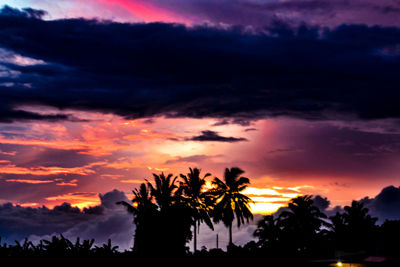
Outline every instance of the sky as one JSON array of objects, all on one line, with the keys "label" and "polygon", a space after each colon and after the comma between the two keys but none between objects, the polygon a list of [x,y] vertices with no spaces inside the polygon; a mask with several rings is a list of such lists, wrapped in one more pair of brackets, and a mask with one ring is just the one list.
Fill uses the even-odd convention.
[{"label": "sky", "polygon": [[[0,1],[0,64],[0,219],[0,234],[21,239],[27,235],[37,239],[55,233],[64,233],[71,237],[78,234],[105,240],[111,235],[126,249],[131,241],[121,231],[132,227],[124,211],[108,203],[131,197],[130,191],[155,173],[187,173],[190,166],[221,177],[225,168],[239,166],[252,181],[245,193],[254,200],[253,213],[268,214],[286,205],[291,198],[304,194],[320,195],[325,201],[324,209],[330,210],[347,205],[354,199],[366,199],[372,211],[384,218],[396,218],[400,215],[394,207],[400,197],[400,113],[398,85],[400,81],[400,2],[395,0],[228,0],[116,0]],[[34,220],[42,222],[54,212],[59,215],[54,227],[34,227],[22,232]],[[235,234],[237,239],[246,240],[255,223]],[[101,227],[120,223],[120,228],[105,234]],[[215,236],[204,234],[204,244],[212,243]],[[102,218],[99,224],[90,223],[97,216]]]}]

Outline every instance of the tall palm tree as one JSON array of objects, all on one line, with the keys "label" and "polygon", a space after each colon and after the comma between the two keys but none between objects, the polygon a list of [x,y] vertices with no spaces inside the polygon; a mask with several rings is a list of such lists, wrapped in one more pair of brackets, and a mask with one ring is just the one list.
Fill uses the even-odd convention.
[{"label": "tall palm tree", "polygon": [[212,230],[214,229],[209,214],[210,206],[207,205],[208,199],[209,197],[208,192],[204,191],[204,187],[206,183],[206,177],[210,176],[210,173],[205,174],[201,179],[200,174],[200,169],[196,168],[189,168],[190,172],[186,175],[180,174],[180,177],[184,180],[181,184],[180,188],[185,196],[187,197],[186,202],[191,209],[193,213],[194,225],[194,238],[193,242],[194,248],[194,252],[198,251],[197,250],[197,232],[200,226],[200,222],[205,222]]},{"label": "tall palm tree", "polygon": [[156,202],[159,207],[161,212],[163,212],[173,205],[173,204],[176,199],[176,194],[177,185],[175,184],[177,177],[173,177],[173,174],[168,174],[166,177],[164,173],[159,174],[161,175],[153,174],[155,186],[154,186],[149,182],[147,182],[149,189],[150,187],[151,194],[155,199]]},{"label": "tall palm tree", "polygon": [[226,168],[224,174],[224,181],[220,180],[219,178],[215,177],[212,183],[215,188],[211,190],[215,198],[216,204],[212,213],[214,222],[218,222],[222,221],[229,230],[229,246],[233,245],[232,238],[232,222],[236,216],[238,228],[246,221],[249,222],[253,217],[249,204],[253,201],[245,195],[241,193],[248,185],[250,183],[249,178],[241,177],[244,171],[236,167],[230,169]]},{"label": "tall palm tree", "polygon": [[144,215],[147,211],[151,210],[155,210],[155,206],[153,202],[153,198],[151,194],[151,188],[147,185],[146,187],[146,184],[142,183],[139,188],[140,189],[135,188],[132,192],[134,196],[132,200],[132,206],[131,204],[124,201],[117,202],[118,205],[122,205],[127,208],[128,212],[132,213],[135,217],[134,220],[135,224],[138,224],[140,220],[142,215]]},{"label": "tall palm tree", "polygon": [[154,217],[157,212],[157,208],[153,201],[153,197],[151,194],[151,187],[143,183],[139,186],[139,189],[135,188],[132,192],[134,196],[132,200],[132,205],[124,201],[117,202],[117,204],[122,205],[134,216],[134,222],[136,226],[134,242],[134,250],[141,252],[147,251],[151,245],[149,241],[148,241],[152,235],[154,235],[153,227],[154,221]]},{"label": "tall palm tree", "polygon": [[160,175],[154,174],[154,186],[148,181],[148,185],[154,198],[159,210],[154,229],[157,234],[157,242],[158,250],[165,254],[185,254],[185,245],[192,237],[191,228],[193,221],[191,209],[187,206],[182,195],[182,190],[177,185],[177,175],[175,177],[171,174],[166,175],[162,172]]}]

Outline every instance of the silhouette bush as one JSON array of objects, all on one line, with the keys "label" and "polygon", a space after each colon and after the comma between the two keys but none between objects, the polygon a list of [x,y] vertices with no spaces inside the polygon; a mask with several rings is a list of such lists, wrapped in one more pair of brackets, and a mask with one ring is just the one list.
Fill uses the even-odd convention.
[{"label": "silhouette bush", "polygon": [[[80,240],[78,237],[74,243],[62,235],[54,236],[49,240],[41,240],[36,244],[26,239],[10,244],[2,243],[0,237],[0,257],[5,258],[43,258],[83,258],[98,259],[102,258],[121,259],[153,255],[186,257],[189,262],[196,261],[206,263],[209,259],[218,258],[233,263],[254,259],[267,259],[272,265],[291,266],[302,264],[317,265],[315,260],[333,259],[339,255],[343,259],[359,261],[370,255],[386,257],[389,265],[400,266],[400,242],[400,220],[387,220],[381,226],[377,225],[378,219],[371,216],[362,201],[354,201],[340,212],[329,218],[315,206],[312,195],[300,196],[291,200],[283,211],[277,214],[263,216],[253,234],[256,239],[242,246],[235,245],[232,240],[232,223],[235,218],[239,226],[253,218],[249,206],[251,199],[241,193],[249,183],[249,179],[239,176],[244,172],[238,168],[225,169],[224,181],[214,177],[212,188],[205,188],[205,178],[211,175],[209,173],[201,177],[199,168],[190,169],[189,174],[177,176],[161,174],[154,174],[154,183],[147,181],[134,190],[132,203],[120,202],[133,216],[133,222],[136,226],[133,251],[118,251],[118,246],[113,246],[111,239],[104,244],[94,246],[95,240]],[[187,243],[198,233],[201,221],[213,229],[213,222],[222,221],[229,230],[230,241],[226,251],[219,249],[208,250],[204,247],[198,251],[194,241],[194,253],[189,252]]]},{"label": "silhouette bush", "polygon": [[[103,246],[93,248],[94,239],[88,240],[83,240],[81,244],[79,237],[77,238],[75,244],[62,235],[58,236],[54,236],[49,240],[41,239],[37,245],[34,244],[26,238],[23,243],[16,241],[14,245],[2,244],[0,247],[0,257],[15,257],[15,258],[31,256],[38,257],[38,256],[58,258],[67,257],[79,257],[79,258],[95,256],[113,256],[119,254],[117,250],[118,247],[111,245],[111,240],[108,240],[108,243],[101,245]],[[0,239],[0,243],[1,245],[1,237]]]}]

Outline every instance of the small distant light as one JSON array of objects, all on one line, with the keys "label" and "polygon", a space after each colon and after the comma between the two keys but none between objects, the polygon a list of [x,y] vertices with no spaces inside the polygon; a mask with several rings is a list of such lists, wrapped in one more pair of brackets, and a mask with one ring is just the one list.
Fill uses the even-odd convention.
[{"label": "small distant light", "polygon": [[337,261],[337,266],[340,267],[344,266],[343,265],[341,261],[339,261],[338,263]]}]

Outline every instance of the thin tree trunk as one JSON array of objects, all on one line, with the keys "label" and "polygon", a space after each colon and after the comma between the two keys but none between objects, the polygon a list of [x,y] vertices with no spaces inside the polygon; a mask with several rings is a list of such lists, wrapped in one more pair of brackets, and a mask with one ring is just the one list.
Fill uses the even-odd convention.
[{"label": "thin tree trunk", "polygon": [[194,254],[197,250],[197,222],[195,222],[194,225]]},{"label": "thin tree trunk", "polygon": [[232,222],[229,226],[229,246],[231,246],[233,244],[232,239]]}]

